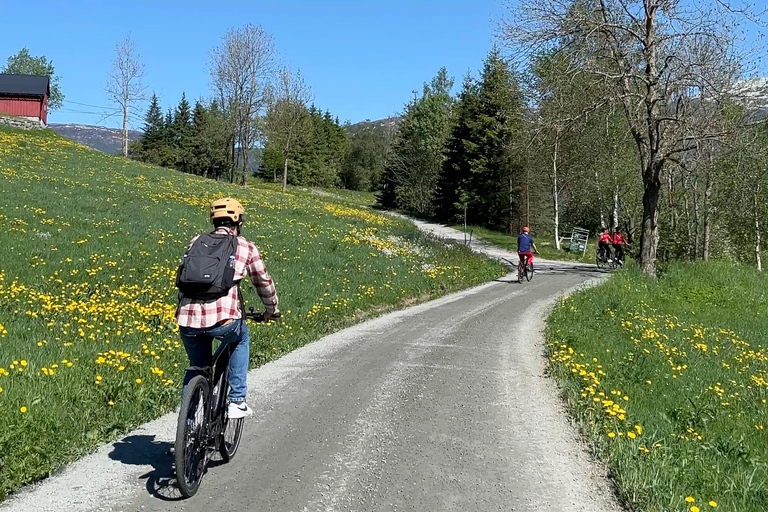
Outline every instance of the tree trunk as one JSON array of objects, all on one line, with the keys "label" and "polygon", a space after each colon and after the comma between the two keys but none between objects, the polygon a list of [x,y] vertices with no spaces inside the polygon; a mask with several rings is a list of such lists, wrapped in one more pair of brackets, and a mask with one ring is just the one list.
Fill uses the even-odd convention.
[{"label": "tree trunk", "polygon": [[603,208],[603,202],[602,189],[600,185],[600,178],[596,167],[595,174],[595,178],[597,190],[598,200],[599,215],[600,225],[601,229],[605,229],[606,225],[604,213]]},{"label": "tree trunk", "polygon": [[231,146],[231,165],[229,175],[229,182],[234,183],[235,178],[235,174],[237,162],[236,142],[233,138]]},{"label": "tree trunk", "polygon": [[285,192],[287,187],[288,167],[288,159],[287,156],[284,160],[284,167],[282,185],[282,191]]},{"label": "tree trunk", "polygon": [[[713,182],[711,175],[712,168],[707,170],[705,186],[704,199],[703,239],[702,256],[704,261],[708,261],[710,254],[710,238],[711,228],[710,199],[712,194]],[[712,163],[712,155],[710,155],[710,167]]]},{"label": "tree trunk", "polygon": [[559,139],[556,135],[552,161],[552,194],[553,202],[554,238],[556,249],[559,251],[561,247],[559,235],[559,202],[558,179],[558,171],[557,164],[559,145]]},{"label": "tree trunk", "polygon": [[699,234],[700,218],[699,211],[698,188],[698,177],[694,176],[693,186],[692,190],[693,194],[693,203],[694,225],[694,238],[690,253],[692,261],[696,261],[698,257],[699,242],[700,242]]},{"label": "tree trunk", "polygon": [[674,198],[675,198],[675,191],[672,172],[667,172],[667,182],[668,188],[667,192],[668,196],[668,203],[670,214],[670,221],[671,231],[674,233],[677,229],[677,223],[678,217],[677,210]]},{"label": "tree trunk", "polygon": [[658,228],[659,198],[661,186],[660,180],[657,175],[653,177],[646,177],[644,186],[643,201],[643,219],[641,231],[640,248],[640,264],[643,271],[652,277],[656,277],[656,262],[658,246]]},{"label": "tree trunk", "polygon": [[123,123],[121,136],[122,148],[122,153],[124,157],[128,157],[128,103],[126,99],[123,104]]},{"label": "tree trunk", "polygon": [[614,229],[618,229],[619,223],[619,188],[617,184],[614,189],[613,200],[612,222],[612,226]]},{"label": "tree trunk", "polygon": [[513,180],[511,176],[508,179],[508,191],[509,211],[508,230],[510,235],[515,234],[514,218],[513,203],[514,205],[513,190]]},{"label": "tree trunk", "polygon": [[754,200],[754,208],[755,234],[755,246],[756,256],[757,270],[762,272],[761,251],[761,238],[760,231],[759,208],[758,197],[759,189],[759,185],[757,191],[753,194]]},{"label": "tree trunk", "polygon": [[248,169],[249,159],[249,150],[251,141],[250,138],[250,118],[248,117],[245,123],[245,132],[243,136],[241,151],[243,155],[242,160],[242,174],[241,185],[245,186],[246,182]]},{"label": "tree trunk", "polygon": [[526,180],[526,225],[530,226],[531,223],[530,218],[530,165],[526,165],[526,173],[527,171]]}]

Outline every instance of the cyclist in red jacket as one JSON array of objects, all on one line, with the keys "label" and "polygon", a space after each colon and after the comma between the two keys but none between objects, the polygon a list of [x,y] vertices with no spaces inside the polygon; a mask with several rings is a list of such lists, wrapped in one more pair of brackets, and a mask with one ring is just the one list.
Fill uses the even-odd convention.
[{"label": "cyclist in red jacket", "polygon": [[616,230],[612,238],[612,243],[615,253],[618,264],[623,266],[624,260],[624,248],[627,244],[627,240],[622,233],[620,229],[616,229]]},{"label": "cyclist in red jacket", "polygon": [[612,257],[611,246],[613,239],[613,234],[606,229],[599,237],[598,242],[599,250],[598,248],[600,259],[603,261],[610,261]]}]

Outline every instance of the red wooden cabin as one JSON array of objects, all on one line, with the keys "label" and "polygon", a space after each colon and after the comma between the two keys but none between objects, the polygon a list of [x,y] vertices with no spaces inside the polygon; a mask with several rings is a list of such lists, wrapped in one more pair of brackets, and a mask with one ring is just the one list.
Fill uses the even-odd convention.
[{"label": "red wooden cabin", "polygon": [[42,125],[47,125],[48,103],[50,92],[50,81],[48,76],[41,76],[6,74],[0,74],[0,114],[6,114],[40,121]]}]

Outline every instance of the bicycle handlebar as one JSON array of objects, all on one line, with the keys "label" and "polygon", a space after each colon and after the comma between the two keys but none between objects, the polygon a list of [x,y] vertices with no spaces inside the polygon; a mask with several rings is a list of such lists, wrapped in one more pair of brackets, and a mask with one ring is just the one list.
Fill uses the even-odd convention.
[{"label": "bicycle handlebar", "polygon": [[[254,321],[258,323],[265,321],[264,314],[263,312],[256,312],[253,307],[249,307],[247,313],[245,313],[245,318]],[[278,319],[282,316],[280,312],[277,312],[271,316],[270,319]]]}]

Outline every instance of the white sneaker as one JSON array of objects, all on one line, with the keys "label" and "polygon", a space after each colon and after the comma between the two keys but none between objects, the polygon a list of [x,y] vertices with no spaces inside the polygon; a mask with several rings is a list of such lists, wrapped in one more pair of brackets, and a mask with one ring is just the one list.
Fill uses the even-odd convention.
[{"label": "white sneaker", "polygon": [[241,402],[231,402],[228,407],[228,417],[231,419],[238,419],[248,417],[253,414],[253,410],[243,401]]}]

